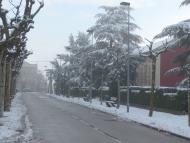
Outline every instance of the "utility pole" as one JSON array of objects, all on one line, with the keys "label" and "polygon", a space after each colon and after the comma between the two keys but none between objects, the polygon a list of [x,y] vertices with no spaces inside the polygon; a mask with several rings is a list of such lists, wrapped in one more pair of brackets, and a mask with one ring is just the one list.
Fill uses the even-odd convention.
[{"label": "utility pole", "polygon": [[[72,96],[71,95],[71,92],[70,87],[71,89],[70,82],[70,70],[68,73],[69,80],[68,81],[68,97]],[[71,66],[71,58],[69,54],[69,63]]]},{"label": "utility pole", "polygon": [[101,89],[100,102],[102,106],[103,96],[103,69],[102,67],[102,71],[101,75],[102,73],[101,78]]},{"label": "utility pole", "polygon": [[[120,76],[118,71],[117,76],[117,107],[115,108],[119,109],[120,105],[120,97],[121,99],[120,94]],[[117,68],[119,71],[119,52],[117,49]]]},{"label": "utility pole", "polygon": [[92,103],[92,86],[93,82],[92,81],[93,77],[92,64],[93,64],[91,60],[91,69],[90,76],[91,80],[90,85],[90,103]]},{"label": "utility pole", "polygon": [[62,67],[61,62],[61,55],[59,54],[58,53],[57,58],[59,61],[58,60],[59,67],[59,71],[58,76],[59,74],[58,85],[58,93],[60,97],[62,93],[62,89],[61,86],[62,88],[61,82],[62,84],[61,79],[61,65]]},{"label": "utility pole", "polygon": [[[90,70],[91,70],[90,73],[90,79],[91,81],[90,80],[89,92],[90,96],[89,94],[90,98],[90,103],[92,103],[92,91],[93,77],[93,61],[91,61],[91,63],[90,67],[91,65]],[[92,39],[92,48],[93,46],[93,45],[94,31],[91,29],[87,30],[87,31],[90,35],[91,33]]]}]

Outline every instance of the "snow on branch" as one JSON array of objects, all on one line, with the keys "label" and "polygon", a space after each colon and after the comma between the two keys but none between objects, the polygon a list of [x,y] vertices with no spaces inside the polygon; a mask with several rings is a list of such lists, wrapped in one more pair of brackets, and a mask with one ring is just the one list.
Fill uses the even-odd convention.
[{"label": "snow on branch", "polygon": [[186,64],[188,65],[180,66],[167,70],[169,71],[166,71],[165,76],[169,76],[175,74],[175,75],[183,73],[189,74],[190,66],[190,64]]},{"label": "snow on branch", "polygon": [[168,36],[175,37],[180,37],[186,34],[189,34],[190,32],[190,19],[186,19],[188,20],[185,20],[176,24],[175,24],[168,26],[165,28],[163,30],[160,34],[156,35],[154,39],[156,39]]},{"label": "snow on branch", "polygon": [[184,0],[181,4],[181,6],[187,5],[190,4],[190,0]]}]

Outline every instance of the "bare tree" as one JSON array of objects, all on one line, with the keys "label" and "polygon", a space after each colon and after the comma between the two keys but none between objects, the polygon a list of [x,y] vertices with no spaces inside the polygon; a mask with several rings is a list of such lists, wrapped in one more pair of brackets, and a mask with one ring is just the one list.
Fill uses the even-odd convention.
[{"label": "bare tree", "polygon": [[151,87],[150,102],[149,116],[152,117],[153,115],[154,108],[155,98],[155,93],[156,89],[155,89],[156,73],[156,63],[159,55],[167,51],[168,47],[167,40],[165,44],[164,42],[162,47],[161,45],[162,48],[154,49],[153,47],[154,43],[152,39],[152,41],[150,41],[147,39],[145,40],[147,40],[149,44],[147,44],[148,50],[148,52],[142,54],[141,52],[140,54],[141,56],[150,58],[151,59],[152,67],[152,74]]},{"label": "bare tree", "polygon": [[[18,0],[16,4],[11,1],[9,1],[10,4],[12,8],[11,11],[7,11],[8,7],[5,9],[3,5],[3,2],[8,2],[4,0],[0,0],[0,17],[1,21],[0,28],[0,118],[3,114],[4,106],[4,101],[5,103],[5,109],[9,111],[10,103],[11,86],[15,88],[12,83],[13,81],[12,79],[15,74],[12,74],[14,70],[13,69],[18,63],[19,67],[18,69],[17,67],[17,72],[19,72],[21,66],[23,62],[23,61],[28,55],[25,48],[26,46],[27,38],[27,34],[33,27],[34,19],[44,5],[43,1],[42,1],[37,0],[39,4],[38,9],[34,9],[34,5],[36,1],[36,0]],[[15,78],[14,81],[15,83]]]}]

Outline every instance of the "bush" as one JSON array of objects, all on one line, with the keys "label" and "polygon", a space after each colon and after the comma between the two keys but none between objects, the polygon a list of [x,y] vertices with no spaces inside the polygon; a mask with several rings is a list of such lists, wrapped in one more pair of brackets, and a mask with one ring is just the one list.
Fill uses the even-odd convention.
[{"label": "bush", "polygon": [[[155,109],[161,111],[159,110],[172,113],[182,114],[186,113],[188,109],[187,96],[187,92],[185,91],[178,91],[174,89],[169,89],[163,88],[165,89],[157,89],[155,95]],[[150,89],[146,88],[142,88],[134,90],[138,91],[140,92],[132,92],[132,90],[130,90],[130,104],[134,106],[146,108],[148,109],[149,108],[150,98]],[[86,88],[85,90],[79,89],[74,89],[73,88],[71,96],[72,95],[76,97],[82,97],[86,96],[89,92]],[[102,94],[103,100],[109,100],[111,96],[112,97],[116,97],[117,99],[117,95],[116,92],[115,92],[111,94],[109,93],[114,90],[112,89],[109,91],[102,91]],[[121,92],[121,104],[125,105],[127,104],[127,100],[126,91],[125,92]],[[97,90],[93,90],[93,98],[100,97],[101,93],[101,92]],[[166,92],[170,94],[165,94]],[[177,95],[176,93],[177,91]]]},{"label": "bush", "polygon": [[[176,93],[174,92],[178,90],[171,90],[173,92],[165,96],[164,93],[165,91],[169,92],[169,89],[165,90],[161,89],[157,89],[155,95],[155,104],[154,102],[155,108],[156,110],[168,112],[173,113],[182,114],[186,113],[188,109],[187,96],[187,92],[185,91],[178,91],[176,96]],[[140,92],[130,92],[130,104],[134,106],[140,107],[149,108],[150,98],[150,90],[141,88],[139,91]],[[121,95],[121,104],[126,105],[127,101],[126,94],[126,92],[122,92]]]}]

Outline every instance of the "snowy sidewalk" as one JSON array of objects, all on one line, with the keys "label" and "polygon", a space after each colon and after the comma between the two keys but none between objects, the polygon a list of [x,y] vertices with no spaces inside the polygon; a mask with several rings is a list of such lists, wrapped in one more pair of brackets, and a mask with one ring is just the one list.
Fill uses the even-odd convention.
[{"label": "snowy sidewalk", "polygon": [[185,137],[190,139],[190,128],[188,125],[188,116],[182,115],[183,116],[170,114],[168,113],[158,112],[154,112],[153,117],[148,117],[148,110],[137,108],[131,107],[130,109],[130,113],[127,113],[126,110],[126,106],[120,106],[120,109],[117,109],[113,107],[109,108],[108,106],[107,108],[104,102],[103,105],[100,105],[100,103],[98,100],[94,99],[91,105],[89,102],[85,102],[83,99],[79,98],[69,98],[60,96],[52,95],[48,95],[50,96],[64,101],[78,104],[91,108],[99,110],[105,112],[110,113],[119,117],[123,119],[130,120],[146,125],[150,127],[156,128],[159,130],[165,131],[181,136]]},{"label": "snowy sidewalk", "polygon": [[26,115],[26,108],[23,104],[22,100],[21,99],[21,93],[18,93],[15,97],[12,103],[11,111],[9,112],[5,112],[3,118],[0,118],[0,142],[9,142],[18,141],[18,140],[23,142],[30,139],[29,138],[32,136],[32,131],[29,127],[29,123],[28,118]]}]

